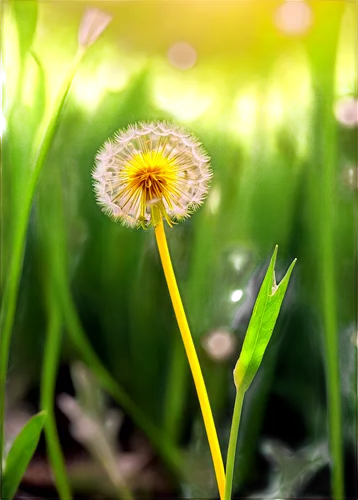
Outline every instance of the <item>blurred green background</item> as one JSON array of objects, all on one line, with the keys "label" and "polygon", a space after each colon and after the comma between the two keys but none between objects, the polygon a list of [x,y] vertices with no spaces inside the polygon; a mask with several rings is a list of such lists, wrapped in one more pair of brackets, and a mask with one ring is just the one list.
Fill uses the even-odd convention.
[{"label": "blurred green background", "polygon": [[[357,182],[356,3],[345,1],[250,1],[32,2],[28,1],[2,1],[2,241],[1,287],[5,287],[18,221],[40,135],[53,102],[76,51],[78,28],[86,6],[97,7],[112,15],[114,19],[99,40],[89,48],[77,72],[48,157],[38,183],[30,217],[13,334],[9,372],[9,400],[13,406],[38,404],[38,389],[50,307],[49,290],[55,282],[58,313],[62,319],[63,339],[57,392],[72,391],[68,367],[78,358],[98,372],[75,332],[81,327],[97,355],[131,402],[111,394],[110,406],[120,407],[126,416],[118,439],[125,451],[136,448],[129,437],[142,429],[168,478],[164,491],[166,498],[215,497],[215,482],[198,404],[174,317],[155,244],[154,232],[124,228],[108,219],[95,203],[91,177],[95,154],[106,139],[119,129],[140,120],[168,120],[183,125],[198,135],[211,158],[214,175],[208,201],[188,220],[166,231],[182,296],[202,364],[224,454],[227,447],[234,395],[232,371],[239,354],[255,297],[275,244],[279,244],[278,279],[295,256],[298,260],[273,338],[245,402],[239,440],[234,489],[237,495],[269,498],[319,495],[330,497],[327,394],[331,394],[332,348],[339,365],[345,485],[347,498],[355,498],[357,328],[356,323],[356,210]],[[66,440],[67,423],[60,417],[65,454],[74,452]],[[176,455],[184,458],[184,472],[171,467]],[[156,484],[143,489],[142,495],[159,495]],[[142,427],[143,419],[155,432]]]}]

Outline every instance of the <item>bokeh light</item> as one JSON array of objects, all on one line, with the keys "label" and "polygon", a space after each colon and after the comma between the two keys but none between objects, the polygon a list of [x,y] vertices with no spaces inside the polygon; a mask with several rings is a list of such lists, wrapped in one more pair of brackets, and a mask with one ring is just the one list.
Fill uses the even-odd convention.
[{"label": "bokeh light", "polygon": [[99,80],[99,76],[95,67],[89,66],[82,66],[79,70],[74,79],[71,88],[71,94],[76,102],[84,109],[88,111],[93,111],[98,108],[107,92],[107,91]]},{"label": "bokeh light", "polygon": [[158,72],[155,78],[154,85],[154,97],[155,103],[159,108],[167,111],[174,115],[178,120],[192,121],[197,119],[207,112],[215,100],[212,89],[204,85],[195,78],[189,78],[178,79],[176,74],[173,74],[173,70],[167,71],[163,70],[163,72]]},{"label": "bokeh light", "polygon": [[349,191],[353,191],[358,188],[358,166],[356,165],[348,165],[342,169],[341,176],[341,181],[342,187],[349,190]]},{"label": "bokeh light", "polygon": [[355,127],[358,122],[358,101],[353,97],[344,97],[339,99],[336,104],[334,110],[336,118],[340,124],[346,127]]},{"label": "bokeh light", "polygon": [[204,336],[202,343],[203,347],[207,354],[210,358],[216,361],[224,361],[230,358],[233,354],[235,350],[236,346],[236,340],[234,336],[231,332],[221,329],[209,333],[205,338]]},{"label": "bokeh light", "polygon": [[272,78],[272,82],[267,89],[264,101],[264,118],[266,129],[272,131],[283,124],[289,115],[293,115],[302,116],[308,108],[311,101],[311,76],[306,64],[300,61],[282,59],[278,61],[274,68]]},{"label": "bokeh light", "polygon": [[239,136],[246,139],[248,141],[252,136],[255,127],[258,108],[258,95],[254,88],[245,89],[238,93],[238,96],[235,101],[233,107],[234,111],[233,124],[233,131]]},{"label": "bokeh light", "polygon": [[305,34],[312,24],[313,16],[311,7],[303,1],[297,0],[295,1],[289,0],[277,9],[275,16],[275,22],[278,28],[285,34],[293,36]]},{"label": "bokeh light", "polygon": [[352,341],[355,346],[358,347],[358,332],[354,332],[352,335]]},{"label": "bokeh light", "polygon": [[167,54],[170,64],[174,67],[178,69],[185,70],[191,69],[195,65],[197,61],[197,53],[195,49],[189,43],[185,42],[175,42],[169,49]]},{"label": "bokeh light", "polygon": [[121,66],[113,64],[104,64],[101,68],[99,74],[99,80],[105,88],[110,91],[114,91],[119,90],[124,87],[128,80],[128,74],[125,69]]}]

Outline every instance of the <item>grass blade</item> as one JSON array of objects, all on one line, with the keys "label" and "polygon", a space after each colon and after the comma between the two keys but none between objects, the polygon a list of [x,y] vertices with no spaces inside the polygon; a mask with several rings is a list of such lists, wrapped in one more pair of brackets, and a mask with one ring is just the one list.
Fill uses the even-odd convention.
[{"label": "grass blade", "polygon": [[50,149],[51,144],[54,136],[77,68],[81,60],[83,53],[78,51],[73,61],[70,69],[63,83],[51,115],[44,131],[43,137],[36,156],[31,174],[27,179],[27,185],[22,197],[22,210],[18,215],[12,248],[11,260],[8,267],[7,280],[4,286],[3,298],[0,315],[0,327],[2,334],[1,339],[0,362],[0,459],[3,453],[4,436],[3,425],[5,408],[4,397],[10,344],[15,316],[17,298],[22,268],[27,228],[34,194],[37,186],[37,182]]},{"label": "grass blade", "polygon": [[277,253],[277,246],[276,246],[263,282],[256,300],[240,356],[234,370],[234,379],[236,387],[245,392],[250,385],[261,363],[265,351],[272,334],[294,265],[296,260],[293,261],[286,274],[278,286],[276,283],[274,270]]},{"label": "grass blade", "polygon": [[237,389],[228,450],[226,466],[226,482],[224,500],[230,500],[232,491],[233,475],[237,441],[242,408],[245,393],[249,387],[262,361],[263,356],[272,334],[290,278],[296,259],[293,261],[281,282],[277,285],[275,277],[275,265],[278,247],[276,246],[267,271],[254,306],[250,321],[240,356],[234,370],[234,381]]},{"label": "grass blade", "polygon": [[[40,181],[36,202],[36,219],[40,242],[40,246],[43,252],[43,257],[45,273],[45,290],[47,301],[47,311],[48,323],[46,340],[44,350],[41,383],[41,408],[46,411],[47,415],[45,426],[45,432],[48,455],[57,491],[61,500],[71,500],[71,490],[67,475],[66,466],[57,430],[54,407],[55,403],[56,376],[61,353],[63,321],[59,305],[57,305],[53,272],[48,262],[49,256],[56,254],[56,238],[52,236],[57,233],[55,220],[51,232],[48,223],[48,206],[47,199],[52,196],[46,190],[46,183]],[[47,176],[43,175],[41,181]]]},{"label": "grass blade", "polygon": [[32,417],[25,425],[14,441],[6,459],[5,464],[2,481],[2,494],[1,498],[5,500],[11,500],[14,496],[20,483],[22,477],[25,472],[30,461],[36,449],[46,418],[46,412],[40,412]]}]

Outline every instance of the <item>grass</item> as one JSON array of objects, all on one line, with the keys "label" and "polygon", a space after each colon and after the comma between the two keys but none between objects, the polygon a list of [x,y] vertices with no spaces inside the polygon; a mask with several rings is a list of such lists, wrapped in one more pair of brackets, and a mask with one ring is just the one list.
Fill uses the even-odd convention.
[{"label": "grass", "polygon": [[[142,119],[168,119],[182,123],[199,135],[212,158],[214,176],[211,195],[202,209],[168,236],[196,346],[213,406],[220,442],[227,443],[230,420],[225,402],[234,400],[230,379],[233,363],[217,367],[202,346],[203,337],[222,326],[235,333],[239,346],[247,326],[244,311],[252,306],[253,270],[262,267],[275,242],[279,245],[278,275],[295,255],[299,260],[293,292],[302,330],[313,335],[317,346],[324,337],[325,347],[300,354],[288,387],[279,376],[290,363],[283,356],[279,340],[274,355],[265,358],[262,370],[272,374],[264,384],[257,383],[254,403],[249,400],[240,425],[239,458],[245,449],[245,462],[235,470],[233,491],[243,491],[257,480],[257,454],[269,400],[281,386],[286,404],[291,404],[289,393],[296,393],[295,416],[307,426],[297,440],[316,441],[314,413],[298,388],[302,387],[301,374],[311,364],[320,367],[321,376],[326,375],[327,409],[318,383],[314,398],[317,414],[329,413],[325,438],[331,442],[333,498],[342,498],[353,486],[343,483],[343,453],[354,449],[354,430],[342,428],[342,411],[353,402],[340,394],[340,377],[348,375],[348,363],[338,364],[338,337],[355,319],[354,257],[349,229],[354,226],[354,196],[343,180],[346,169],[356,161],[356,138],[353,131],[338,124],[332,110],[338,96],[354,92],[354,82],[340,74],[341,87],[337,85],[336,70],[348,52],[340,52],[340,40],[351,35],[341,24],[341,15],[352,15],[351,6],[336,2],[313,4],[315,23],[310,32],[301,39],[283,37],[272,24],[270,6],[263,6],[261,19],[240,11],[238,49],[230,53],[230,23],[224,35],[222,18],[201,20],[216,24],[223,45],[215,55],[207,33],[201,37],[199,64],[187,73],[168,67],[161,44],[149,36],[151,50],[127,52],[122,47],[127,35],[115,42],[109,30],[83,63],[79,78],[63,106],[73,74],[71,70],[57,102],[52,84],[62,74],[60,62],[68,64],[76,42],[77,11],[54,5],[30,5],[3,6],[3,27],[9,41],[3,45],[3,69],[6,73],[3,107],[7,125],[2,141],[2,275],[0,391],[3,395],[10,365],[10,378],[29,379],[32,386],[38,383],[43,362],[43,399],[51,418],[56,363],[74,357],[82,358],[97,376],[105,389],[144,432],[181,485],[185,480],[180,453],[183,448],[200,448],[206,439],[196,437],[192,427],[199,410],[191,397],[193,389],[182,348],[177,342],[176,327],[155,247],[155,234],[130,233],[100,215],[93,198],[90,174],[97,149],[116,129]],[[185,104],[198,87],[210,95],[211,103],[206,111],[192,119],[193,108],[185,116]],[[171,91],[180,104],[174,108],[159,105],[156,83],[170,74]],[[54,352],[43,361],[40,336],[46,330],[59,333],[59,321],[64,335],[60,352],[59,337],[53,343]],[[275,335],[294,347],[293,332],[288,329],[290,311],[285,307]],[[265,30],[252,31],[254,43],[243,50],[244,32],[254,18]],[[249,255],[248,261],[236,270],[228,256],[234,253]],[[86,89],[98,78],[99,97],[85,100]],[[114,23],[128,21],[136,14],[118,9]],[[245,291],[239,303],[232,303],[229,296],[235,288]],[[54,279],[56,297],[48,300],[49,279]],[[187,23],[178,19],[178,36],[185,37]],[[214,383],[219,372],[225,384],[219,391]],[[108,62],[114,72],[107,77],[102,63]],[[28,25],[22,25],[23,9],[27,8]],[[4,400],[0,397],[0,421],[4,416]],[[57,329],[48,325],[48,318],[56,318]],[[44,19],[48,20],[48,31],[42,31]],[[4,434],[1,425],[0,442],[3,450]],[[58,181],[50,183],[52,172]]]}]

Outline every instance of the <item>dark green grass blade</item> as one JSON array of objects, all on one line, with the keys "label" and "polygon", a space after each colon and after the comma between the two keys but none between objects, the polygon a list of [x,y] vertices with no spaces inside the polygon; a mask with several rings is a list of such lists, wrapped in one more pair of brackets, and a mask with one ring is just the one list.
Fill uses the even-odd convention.
[{"label": "dark green grass blade", "polygon": [[9,500],[13,498],[16,493],[17,489],[31,459],[35,451],[45,422],[46,416],[46,412],[40,412],[31,418],[25,425],[13,443],[11,448],[6,458],[2,481],[2,494],[1,498],[4,500]]}]

